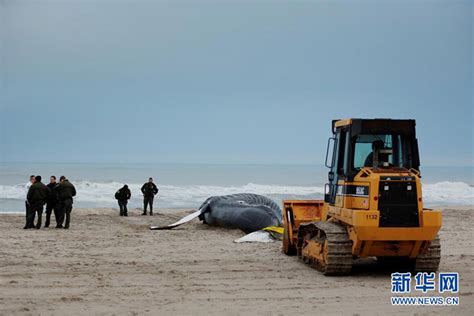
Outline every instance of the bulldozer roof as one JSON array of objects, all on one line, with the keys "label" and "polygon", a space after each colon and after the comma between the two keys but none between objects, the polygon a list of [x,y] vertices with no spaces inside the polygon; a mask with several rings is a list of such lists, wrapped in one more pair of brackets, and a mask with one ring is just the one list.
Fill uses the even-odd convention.
[{"label": "bulldozer roof", "polygon": [[368,119],[352,118],[350,119],[338,119],[332,121],[332,129],[334,133],[336,129],[350,127],[352,131],[351,135],[352,134],[371,133],[371,134],[380,133],[397,133],[407,135],[415,135],[415,128],[416,124],[415,120],[411,119],[392,119],[382,118]]}]

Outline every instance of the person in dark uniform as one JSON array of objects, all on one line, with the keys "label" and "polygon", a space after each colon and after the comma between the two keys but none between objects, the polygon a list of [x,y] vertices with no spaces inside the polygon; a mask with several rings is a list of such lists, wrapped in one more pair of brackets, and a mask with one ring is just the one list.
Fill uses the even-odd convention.
[{"label": "person in dark uniform", "polygon": [[[76,191],[74,186],[67,180],[65,176],[60,176],[60,182],[56,188],[58,198],[60,207],[60,222],[58,228],[68,229],[70,224],[70,216],[72,209],[73,201],[73,197],[76,196]],[[64,226],[63,227],[63,222],[64,222]]]},{"label": "person in dark uniform", "polygon": [[[29,211],[27,223],[27,228],[34,228],[39,229],[41,228],[42,214],[44,205],[47,201],[49,197],[49,188],[40,181],[42,180],[41,176],[35,176],[35,182],[31,186],[28,191],[27,199],[29,204]],[[34,221],[36,213],[38,213],[38,218],[36,226],[34,225]]]},{"label": "person in dark uniform", "polygon": [[128,216],[127,204],[129,199],[131,198],[131,192],[127,185],[125,184],[124,186],[115,193],[115,197],[118,201],[119,206],[120,210],[120,216]]},{"label": "person in dark uniform", "polygon": [[150,216],[154,215],[153,214],[153,204],[154,196],[158,193],[159,189],[157,187],[153,182],[153,178],[150,177],[148,182],[143,185],[141,189],[142,194],[143,192],[144,200],[144,210],[142,214],[143,215],[147,215],[147,207],[149,204],[150,210]]},{"label": "person in dark uniform", "polygon": [[46,206],[46,218],[44,227],[47,228],[50,224],[50,220],[53,209],[57,226],[59,225],[60,215],[58,211],[57,202],[58,204],[58,199],[56,189],[57,185],[56,178],[54,175],[50,177],[50,182],[47,186],[50,191],[50,193]]},{"label": "person in dark uniform", "polygon": [[34,182],[35,180],[35,175],[30,175],[29,181],[25,184],[25,224],[24,229],[28,229],[28,220],[29,208],[29,204],[27,198],[27,196],[29,189]]}]

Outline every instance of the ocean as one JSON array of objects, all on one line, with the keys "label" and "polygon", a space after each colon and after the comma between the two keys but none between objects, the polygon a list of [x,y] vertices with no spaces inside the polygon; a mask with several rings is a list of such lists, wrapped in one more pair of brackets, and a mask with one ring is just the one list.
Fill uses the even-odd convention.
[{"label": "ocean", "polygon": [[[160,190],[155,202],[155,208],[183,208],[196,209],[208,196],[245,192],[265,195],[280,203],[284,199],[322,199],[328,171],[324,166],[310,165],[246,165],[202,164],[80,164],[14,163],[0,163],[0,213],[9,213],[24,212],[25,186],[30,174],[41,175],[45,183],[49,182],[50,175],[65,175],[76,186],[77,196],[74,201],[74,206],[79,208],[88,207],[118,207],[113,194],[124,184],[128,184],[132,192],[129,208],[142,207],[141,185],[146,182],[149,177],[153,177]],[[424,206],[445,205],[474,205],[474,167],[423,167],[422,172]]]}]

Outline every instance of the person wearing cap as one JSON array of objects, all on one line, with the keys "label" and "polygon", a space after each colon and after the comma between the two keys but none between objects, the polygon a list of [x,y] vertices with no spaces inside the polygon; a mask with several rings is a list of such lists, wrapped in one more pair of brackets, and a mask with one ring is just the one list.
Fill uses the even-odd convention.
[{"label": "person wearing cap", "polygon": [[154,196],[158,193],[159,189],[157,187],[153,182],[153,178],[150,177],[148,182],[143,185],[141,189],[141,191],[144,197],[144,209],[142,215],[147,215],[147,207],[149,204],[150,210],[150,216],[154,215],[153,214],[153,204]]},{"label": "person wearing cap", "polygon": [[115,193],[115,197],[117,200],[119,205],[120,211],[120,216],[128,216],[127,204],[129,199],[131,198],[131,192],[127,185],[126,184]]},{"label": "person wearing cap", "polygon": [[[41,227],[43,207],[47,201],[49,197],[49,188],[41,182],[42,178],[41,176],[36,176],[34,183],[30,187],[28,191],[27,198],[29,205],[30,205],[27,223],[27,229],[32,228],[40,229]],[[38,214],[38,218],[36,226],[34,225],[34,221],[36,213]]]},{"label": "person wearing cap", "polygon": [[76,196],[76,191],[74,185],[67,180],[65,176],[60,176],[60,182],[56,188],[57,195],[59,200],[60,216],[60,222],[57,228],[61,228],[68,229],[70,225],[70,218],[72,210],[73,201],[73,197]]}]

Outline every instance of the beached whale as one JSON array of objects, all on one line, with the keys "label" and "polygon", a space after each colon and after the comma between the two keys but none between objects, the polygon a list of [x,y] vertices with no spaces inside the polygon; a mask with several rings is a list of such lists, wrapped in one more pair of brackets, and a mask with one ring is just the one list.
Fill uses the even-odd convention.
[{"label": "beached whale", "polygon": [[197,211],[181,219],[175,223],[165,226],[153,226],[149,228],[153,230],[162,229],[171,229],[190,221],[197,217],[206,224],[230,228],[237,228],[242,230],[247,233],[257,231],[269,226],[280,226],[282,220],[280,207],[272,200],[264,196],[255,194],[245,193],[210,197],[201,205]]}]

